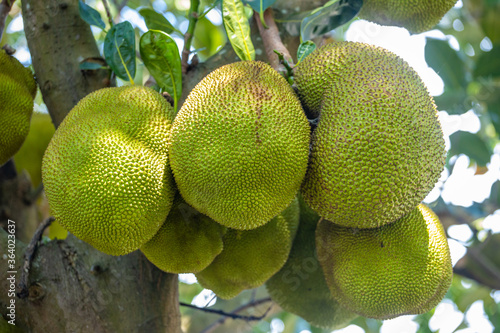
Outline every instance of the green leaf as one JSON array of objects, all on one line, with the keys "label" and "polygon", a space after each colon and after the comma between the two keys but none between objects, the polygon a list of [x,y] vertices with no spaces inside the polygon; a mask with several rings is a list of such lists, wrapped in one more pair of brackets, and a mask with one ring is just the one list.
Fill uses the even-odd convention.
[{"label": "green leaf", "polygon": [[250,6],[251,8],[257,12],[262,12],[264,11],[271,6],[277,1],[275,0],[243,0],[243,3]]},{"label": "green leaf", "polygon": [[475,69],[474,70],[474,77],[500,77],[500,44],[498,44],[493,46],[493,48],[489,52],[485,52],[480,55],[477,60]]},{"label": "green leaf", "polygon": [[136,68],[135,43],[135,33],[131,24],[127,21],[115,25],[110,29],[106,35],[104,42],[104,53],[106,61],[111,68],[119,78],[133,83],[133,78],[135,75]]},{"label": "green leaf", "polygon": [[248,20],[245,15],[243,3],[239,0],[222,0],[222,9],[224,26],[229,40],[235,52],[241,60],[255,60],[255,51],[250,36],[250,29]]},{"label": "green leaf", "polygon": [[455,90],[450,90],[445,87],[444,93],[438,96],[434,97],[435,102],[438,110],[442,111],[443,110],[447,111],[450,114],[462,114],[473,108],[472,100],[463,89]]},{"label": "green leaf", "polygon": [[98,27],[102,29],[105,29],[105,24],[103,21],[99,12],[86,4],[81,0],[79,0],[79,13],[81,18],[87,23]]},{"label": "green leaf", "polygon": [[425,58],[427,63],[442,79],[447,89],[452,90],[465,90],[467,85],[465,64],[458,54],[458,52],[451,48],[448,41],[428,37],[426,40],[425,51]]},{"label": "green leaf", "polygon": [[312,41],[305,41],[299,45],[297,52],[297,65],[306,57],[313,52],[316,48],[316,46],[314,42]]},{"label": "green leaf", "polygon": [[492,154],[491,150],[484,140],[477,135],[467,132],[459,131],[454,133],[450,136],[451,146],[450,152],[454,155],[463,154],[468,156],[478,164],[478,166],[485,166],[490,160]]},{"label": "green leaf", "polygon": [[333,0],[328,2],[323,6],[313,11],[302,20],[300,28],[301,40],[306,41],[330,31],[346,23],[356,16],[364,2],[361,0]]},{"label": "green leaf", "polygon": [[149,30],[156,30],[163,31],[169,34],[175,31],[176,32],[180,33],[163,15],[150,8],[142,8],[139,12],[144,19],[147,26]]},{"label": "green leaf", "polygon": [[174,109],[177,110],[178,101],[182,93],[182,75],[181,60],[176,42],[167,34],[161,31],[153,30],[149,30],[140,38],[140,53],[143,61],[150,73],[155,79],[158,85],[172,96],[174,100]]}]

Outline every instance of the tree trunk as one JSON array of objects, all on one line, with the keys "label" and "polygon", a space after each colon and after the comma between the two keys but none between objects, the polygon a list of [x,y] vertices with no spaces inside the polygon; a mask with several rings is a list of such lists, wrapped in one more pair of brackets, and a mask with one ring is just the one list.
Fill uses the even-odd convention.
[{"label": "tree trunk", "polygon": [[[165,332],[171,333],[181,332],[177,275],[167,274],[157,269],[138,251],[125,256],[113,257],[100,252],[71,235],[65,240],[55,240],[40,246],[35,256],[28,280],[29,294],[27,298],[11,297],[7,291],[0,294],[0,311],[3,317],[9,320],[7,305],[15,301],[15,324],[25,332]],[[79,17],[78,0],[23,0],[22,5],[26,36],[39,86],[53,122],[57,127],[75,104],[90,92],[110,85],[108,70],[81,71],[78,65],[86,58],[101,58],[89,26]],[[7,278],[14,276],[16,286],[20,281],[26,243],[16,239],[15,254],[15,267],[7,267],[3,257],[0,284],[2,291],[9,290],[11,283]],[[6,187],[6,179],[2,179],[2,197],[16,197],[19,202],[23,201],[25,183],[15,174],[8,178],[10,187]],[[0,229],[0,246],[2,254],[8,254],[8,234]],[[9,215],[16,223],[16,234],[20,235],[26,231],[22,228],[25,217]],[[12,205],[6,200],[2,200],[2,205]],[[4,227],[8,221],[2,221]]]}]

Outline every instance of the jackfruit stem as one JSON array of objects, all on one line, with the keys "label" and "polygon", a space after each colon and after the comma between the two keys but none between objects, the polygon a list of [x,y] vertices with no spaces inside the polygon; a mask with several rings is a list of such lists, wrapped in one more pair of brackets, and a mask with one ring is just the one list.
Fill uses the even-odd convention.
[{"label": "jackfruit stem", "polygon": [[109,5],[107,1],[108,0],[102,0],[103,4],[105,8],[106,13],[110,26],[110,28],[113,27],[113,22],[111,13]]},{"label": "jackfruit stem", "polygon": [[260,34],[262,38],[266,54],[271,66],[279,72],[282,67],[278,56],[275,52],[275,50],[283,55],[284,59],[286,59],[293,68],[293,59],[288,50],[283,43],[281,39],[279,34],[279,30],[274,20],[272,9],[268,7],[263,14],[264,20],[268,27],[268,30],[262,24],[259,12],[254,12],[254,18],[258,27]]},{"label": "jackfruit stem", "polygon": [[15,1],[13,0],[2,0],[0,3],[0,42],[2,39],[2,37],[5,26],[7,16],[11,9]]},{"label": "jackfruit stem", "polygon": [[190,9],[189,8],[188,18],[189,22],[188,29],[184,36],[184,44],[181,61],[182,73],[186,74],[189,66],[188,64],[188,60],[190,52],[191,43],[194,35],[194,31],[198,20],[198,8],[201,0],[191,0]]}]

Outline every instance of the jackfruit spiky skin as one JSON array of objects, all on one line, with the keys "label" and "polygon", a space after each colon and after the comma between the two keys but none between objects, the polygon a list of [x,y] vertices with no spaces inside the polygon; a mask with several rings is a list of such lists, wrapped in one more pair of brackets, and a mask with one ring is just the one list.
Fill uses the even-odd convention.
[{"label": "jackfruit spiky skin", "polygon": [[169,273],[196,273],[206,268],[223,249],[222,237],[226,230],[226,228],[198,212],[184,202],[180,195],[177,195],[167,218],[158,232],[153,238],[144,245],[140,249],[147,258],[155,265],[162,270]]},{"label": "jackfruit spiky skin", "polygon": [[42,177],[52,214],[60,224],[77,237],[87,242],[102,252],[113,255],[122,255],[136,250],[153,237],[166,219],[174,198],[175,186],[168,162],[167,139],[175,113],[172,107],[160,94],[149,88],[138,86],[101,89],[86,96],[69,113],[56,131],[45,153],[42,163]]},{"label": "jackfruit spiky skin", "polygon": [[266,282],[266,287],[272,299],[286,311],[296,314],[314,326],[329,329],[338,329],[345,326],[358,315],[341,306],[338,302],[334,300],[327,286],[323,272],[317,258],[315,240],[315,230],[320,217],[312,209],[307,206],[300,196],[300,220],[299,229],[295,238],[288,260],[282,268]]},{"label": "jackfruit spiky skin", "polygon": [[365,0],[359,13],[359,17],[382,25],[404,27],[412,33],[420,33],[431,29],[438,24],[442,18],[455,4],[458,0]]},{"label": "jackfruit spiky skin", "polygon": [[30,121],[33,110],[33,100],[36,94],[36,82],[30,70],[26,68],[15,58],[7,54],[4,50],[0,49],[0,127],[2,131],[0,138],[0,166],[7,162],[19,149],[28,134]]},{"label": "jackfruit spiky skin", "polygon": [[316,242],[319,261],[325,273],[327,283],[334,297],[339,303],[357,314],[370,318],[387,319],[408,314],[419,314],[427,312],[440,302],[451,284],[452,274],[451,259],[445,232],[436,215],[421,203],[417,208],[394,223],[375,229],[365,229],[345,228],[323,219],[316,231]]},{"label": "jackfruit spiky skin", "polygon": [[333,222],[347,227],[368,228],[378,227],[393,222],[416,207],[430,191],[437,181],[444,166],[446,153],[443,135],[434,102],[417,73],[402,59],[385,49],[361,43],[340,42],[326,45],[308,56],[297,66],[295,80],[303,103],[313,114],[319,115],[317,126],[312,133],[310,162],[301,192],[308,205],[325,218]]},{"label": "jackfruit spiky skin", "polygon": [[175,119],[171,133],[170,161],[176,183],[183,198],[197,210],[227,227],[242,230],[253,229],[263,225],[287,207],[297,193],[306,171],[310,136],[310,127],[298,99],[285,79],[264,62],[245,61],[229,64],[218,68],[203,79],[190,93]]},{"label": "jackfruit spiky skin", "polygon": [[299,211],[298,200],[294,199],[290,205],[279,215],[275,217],[265,225],[252,230],[241,230],[229,229],[223,237],[223,250],[207,268],[196,274],[199,283],[205,288],[210,289],[219,297],[223,299],[229,299],[234,297],[244,290],[259,287],[284,265],[288,257],[299,221]]}]

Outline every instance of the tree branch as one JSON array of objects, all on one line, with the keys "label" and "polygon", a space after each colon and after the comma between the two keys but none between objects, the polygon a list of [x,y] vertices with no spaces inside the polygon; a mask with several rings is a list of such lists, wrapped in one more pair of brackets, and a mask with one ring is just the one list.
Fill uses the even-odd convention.
[{"label": "tree branch", "polygon": [[0,3],[0,40],[1,42],[2,38],[5,27],[7,17],[15,1],[13,0],[2,0]]},{"label": "tree branch", "polygon": [[49,217],[42,222],[38,227],[33,237],[27,247],[24,256],[24,262],[21,274],[21,280],[19,284],[20,289],[21,289],[17,296],[22,299],[26,298],[29,294],[28,287],[29,272],[30,272],[32,262],[39,243],[45,230],[55,219],[54,217]]},{"label": "tree branch", "polygon": [[189,65],[188,66],[188,61],[192,39],[194,35],[194,31],[198,20],[198,8],[201,0],[191,0],[191,3],[188,15],[189,23],[188,29],[184,36],[184,48],[183,46],[181,65],[183,74],[187,73]]},{"label": "tree branch", "polygon": [[268,30],[262,25],[261,18],[258,12],[254,12],[254,18],[259,30],[260,35],[261,35],[266,54],[271,66],[276,70],[282,71],[283,69],[278,56],[274,51],[275,50],[282,54],[287,61],[293,66],[293,59],[290,54],[288,50],[282,42],[278,28],[275,23],[273,13],[271,8],[267,8],[263,14],[265,22],[268,27]]},{"label": "tree branch", "polygon": [[105,8],[106,13],[110,27],[113,27],[113,21],[109,5],[107,1],[108,0],[102,0]]},{"label": "tree branch", "polygon": [[[216,321],[202,331],[201,333],[211,333],[217,328],[225,323],[228,318],[239,319],[243,318],[234,318],[230,315],[234,315],[240,312],[257,306],[268,302],[272,302],[271,298],[262,298],[264,299],[254,300],[235,309],[235,310]],[[256,317],[257,318],[261,318],[257,320],[261,320],[267,316],[272,307],[272,304],[265,312],[262,316]]]}]

